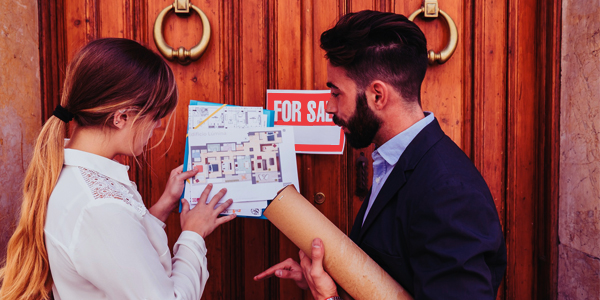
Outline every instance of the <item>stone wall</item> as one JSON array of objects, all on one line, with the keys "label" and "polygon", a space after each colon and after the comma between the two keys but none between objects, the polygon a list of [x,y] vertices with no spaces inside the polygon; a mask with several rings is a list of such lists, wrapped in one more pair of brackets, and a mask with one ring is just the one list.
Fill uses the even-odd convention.
[{"label": "stone wall", "polygon": [[560,180],[559,213],[559,262],[558,299],[600,299],[600,74],[600,0],[563,0],[561,63]]},{"label": "stone wall", "polygon": [[34,143],[41,125],[40,77],[39,62],[38,5],[37,0],[17,0],[13,1],[0,1],[0,155],[0,263],[5,257],[6,245],[13,231],[21,201],[22,182],[32,153]]}]

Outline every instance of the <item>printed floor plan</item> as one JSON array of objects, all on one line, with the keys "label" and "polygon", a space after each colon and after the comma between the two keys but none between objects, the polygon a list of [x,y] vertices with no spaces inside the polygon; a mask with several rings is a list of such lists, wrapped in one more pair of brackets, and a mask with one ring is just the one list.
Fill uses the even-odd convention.
[{"label": "printed floor plan", "polygon": [[222,182],[229,182],[250,181],[254,184],[272,182],[282,182],[281,167],[279,145],[282,140],[281,131],[263,131],[259,132],[248,132],[248,141],[223,143],[211,143],[200,146],[191,146],[192,167],[200,172],[192,179],[192,185]]},{"label": "printed floor plan", "polygon": [[274,114],[259,107],[241,107],[194,101],[190,101],[187,140],[185,152],[185,170],[197,169],[198,173],[186,181],[183,197],[188,200],[191,208],[196,205],[208,184],[213,184],[206,201],[210,201],[221,189],[226,188],[226,195],[220,200],[221,204],[230,198],[234,201],[224,214],[236,213],[241,216],[246,216],[263,218],[262,211],[281,189],[293,183],[298,188],[298,178],[293,127],[273,127]]}]

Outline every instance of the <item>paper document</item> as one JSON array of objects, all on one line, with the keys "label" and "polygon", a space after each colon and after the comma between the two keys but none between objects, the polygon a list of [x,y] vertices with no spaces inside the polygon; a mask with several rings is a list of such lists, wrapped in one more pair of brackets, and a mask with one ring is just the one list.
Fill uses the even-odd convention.
[{"label": "paper document", "polygon": [[193,101],[189,105],[188,136],[186,146],[185,170],[195,169],[199,171],[197,175],[187,180],[183,197],[189,201],[192,208],[196,205],[202,192],[209,183],[213,183],[213,188],[207,200],[209,201],[221,188],[227,188],[227,193],[220,203],[232,198],[234,202],[225,213],[229,214],[234,213],[241,216],[264,218],[262,214],[272,196],[288,184],[298,184],[298,179],[294,143],[294,135],[293,128],[283,127],[274,128],[272,119],[275,114],[259,107],[243,107]]}]

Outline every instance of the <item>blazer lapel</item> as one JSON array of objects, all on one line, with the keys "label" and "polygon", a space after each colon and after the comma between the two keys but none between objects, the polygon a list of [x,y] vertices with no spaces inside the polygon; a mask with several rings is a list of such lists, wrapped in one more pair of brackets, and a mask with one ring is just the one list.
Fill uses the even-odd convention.
[{"label": "blazer lapel", "polygon": [[[394,168],[392,172],[389,176],[376,198],[374,202],[360,231],[357,241],[359,243],[362,239],[366,231],[386,205],[392,198],[401,187],[406,183],[406,179],[404,175],[404,168],[403,168],[397,164]],[[355,221],[355,227],[357,221],[362,221],[362,218],[364,218],[364,211],[360,220]]]},{"label": "blazer lapel", "polygon": [[355,218],[354,223],[349,236],[351,240],[358,244],[358,239],[361,229],[364,217],[371,193],[372,193],[372,189],[370,189],[368,193],[364,199],[362,204]]},{"label": "blazer lapel", "polygon": [[[445,135],[435,118],[431,123],[424,128],[412,141],[401,156],[376,198],[360,231],[358,238],[353,240],[358,244],[362,240],[364,235],[368,230],[369,226],[373,223],[387,204],[394,196],[406,183],[407,179],[404,172],[413,170],[426,152]],[[351,232],[353,233],[357,225],[358,215]],[[364,216],[363,206],[361,207],[362,214],[361,221]]]}]

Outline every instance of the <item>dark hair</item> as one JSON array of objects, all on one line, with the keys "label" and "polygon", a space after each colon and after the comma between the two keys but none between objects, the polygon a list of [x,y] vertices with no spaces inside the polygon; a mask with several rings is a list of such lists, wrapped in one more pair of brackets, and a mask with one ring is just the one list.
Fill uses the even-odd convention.
[{"label": "dark hair", "polygon": [[356,82],[358,89],[363,89],[374,80],[381,80],[392,85],[407,101],[418,101],[420,106],[420,88],[426,72],[428,62],[427,57],[426,38],[418,26],[402,15],[391,13],[366,10],[361,12],[345,14],[334,27],[322,33],[321,38],[321,48],[326,51],[326,57],[333,66],[345,68],[349,77]]}]

